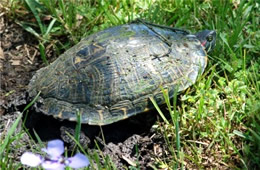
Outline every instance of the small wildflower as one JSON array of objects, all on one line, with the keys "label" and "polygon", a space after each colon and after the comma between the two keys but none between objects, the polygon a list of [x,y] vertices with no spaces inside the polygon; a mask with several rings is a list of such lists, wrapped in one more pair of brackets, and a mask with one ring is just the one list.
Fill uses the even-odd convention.
[{"label": "small wildflower", "polygon": [[36,167],[40,165],[45,169],[50,170],[64,170],[66,166],[68,166],[72,168],[81,168],[89,165],[89,161],[86,156],[80,153],[78,153],[72,157],[66,158],[61,155],[64,153],[64,145],[63,141],[59,140],[53,140],[48,142],[47,147],[48,148],[42,148],[42,152],[43,151],[47,153],[47,157],[43,157],[37,154],[34,154],[29,152],[25,152],[21,157],[21,163],[32,167]]},{"label": "small wildflower", "polygon": [[36,155],[32,153],[28,152],[25,152],[21,157],[21,163],[29,166],[34,167],[38,166],[42,163],[43,159],[40,155]]}]

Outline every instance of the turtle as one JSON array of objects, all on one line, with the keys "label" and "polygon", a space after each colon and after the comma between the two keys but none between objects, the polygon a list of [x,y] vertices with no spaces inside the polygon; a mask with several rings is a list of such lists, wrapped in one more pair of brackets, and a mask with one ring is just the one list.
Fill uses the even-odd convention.
[{"label": "turtle", "polygon": [[216,32],[213,30],[204,30],[193,34],[188,31],[168,26],[158,25],[142,20],[137,20],[127,24],[111,27],[88,36],[84,38],[77,44],[58,57],[56,60],[49,65],[36,71],[28,86],[29,97],[35,97],[40,91],[40,97],[43,101],[39,110],[45,114],[50,115],[62,120],[77,121],[77,114],[80,113],[81,117],[81,123],[92,125],[107,125],[153,109],[154,107],[150,99],[152,98],[160,105],[164,103],[162,88],[167,91],[171,99],[176,92],[183,91],[193,84],[194,84],[197,78],[204,70],[207,64],[207,53],[214,48],[216,39]]}]

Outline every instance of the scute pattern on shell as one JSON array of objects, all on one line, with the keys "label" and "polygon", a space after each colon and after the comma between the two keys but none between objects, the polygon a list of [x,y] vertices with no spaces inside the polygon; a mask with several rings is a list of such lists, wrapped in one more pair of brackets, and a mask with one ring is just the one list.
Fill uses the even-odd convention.
[{"label": "scute pattern on shell", "polygon": [[[158,104],[164,103],[160,87],[167,89],[170,96],[173,96],[175,90],[182,91],[194,83],[199,73],[204,71],[207,60],[205,51],[195,36],[190,36],[185,32],[152,26],[153,30],[141,23],[132,23],[114,27],[101,31],[86,38],[60,56],[60,57],[48,66],[37,71],[29,85],[29,90],[30,96],[36,96],[39,90],[44,101],[44,106],[40,109],[45,113],[60,118],[75,121],[77,110],[82,114],[82,123],[100,125],[109,124],[148,110],[153,107],[148,97],[154,97]],[[173,44],[170,46],[164,42],[154,31],[167,38]]]}]

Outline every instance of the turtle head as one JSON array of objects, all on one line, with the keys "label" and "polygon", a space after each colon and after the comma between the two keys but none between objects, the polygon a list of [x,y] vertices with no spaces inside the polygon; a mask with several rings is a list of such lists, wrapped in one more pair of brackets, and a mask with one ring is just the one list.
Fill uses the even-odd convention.
[{"label": "turtle head", "polygon": [[196,36],[200,41],[206,52],[210,52],[215,46],[216,38],[216,32],[212,30],[204,30],[195,34]]}]

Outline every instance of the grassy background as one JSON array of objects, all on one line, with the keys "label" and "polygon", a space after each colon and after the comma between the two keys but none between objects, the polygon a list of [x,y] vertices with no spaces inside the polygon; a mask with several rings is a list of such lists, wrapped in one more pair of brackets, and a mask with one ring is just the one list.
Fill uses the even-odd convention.
[{"label": "grassy background", "polygon": [[[47,64],[53,59],[47,55],[46,46],[51,47],[58,55],[76,43],[83,37],[112,26],[126,23],[139,18],[159,24],[182,28],[195,32],[204,29],[213,29],[217,31],[217,43],[214,51],[210,54],[208,66],[205,72],[194,85],[178,97],[177,104],[169,114],[173,114],[173,122],[167,123],[157,123],[158,133],[162,133],[171,153],[164,159],[158,158],[153,168],[191,167],[202,169],[212,167],[221,168],[225,167],[234,168],[256,169],[260,167],[260,92],[259,88],[260,82],[259,72],[260,64],[260,31],[259,26],[260,12],[259,1],[255,0],[206,0],[202,1],[188,0],[113,0],[109,1],[99,0],[8,0],[4,5],[9,18],[37,37],[39,41],[39,48],[43,62]],[[7,151],[9,146],[2,143],[10,143],[12,136],[11,132],[1,143],[0,151]],[[0,159],[1,168],[12,160],[7,156]],[[105,168],[114,169],[110,162],[105,165]],[[178,137],[176,129],[179,135],[180,144],[178,147]],[[13,165],[17,168],[22,165]]]}]

